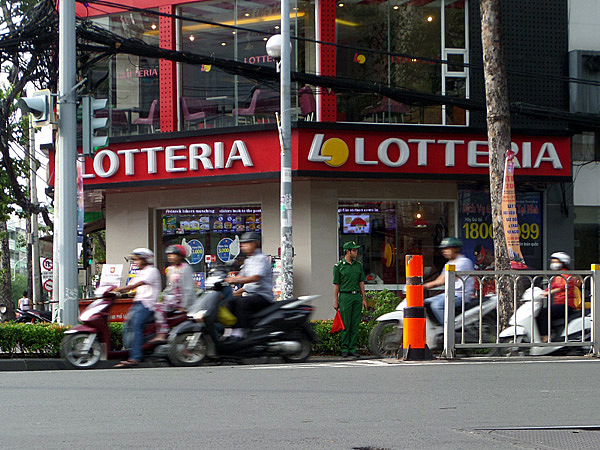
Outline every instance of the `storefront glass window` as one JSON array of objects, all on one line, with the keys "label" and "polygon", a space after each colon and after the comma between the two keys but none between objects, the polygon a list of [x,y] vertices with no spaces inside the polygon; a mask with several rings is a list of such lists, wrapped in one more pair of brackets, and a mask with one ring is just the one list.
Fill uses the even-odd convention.
[{"label": "storefront glass window", "polygon": [[400,285],[405,284],[405,256],[411,254],[423,254],[425,277],[430,276],[442,269],[445,262],[437,248],[443,237],[454,234],[454,204],[450,202],[436,201],[396,201],[380,202],[358,201],[339,202],[338,210],[339,216],[339,243],[340,255],[343,255],[342,247],[345,242],[354,241],[362,247],[359,253],[367,279],[367,289],[380,290],[384,288],[397,291]]},{"label": "storefront glass window", "polygon": [[[203,2],[187,4],[180,8],[180,15],[187,17],[197,17],[207,21],[243,28],[237,29],[181,20],[181,50],[261,66],[275,67],[276,63],[267,55],[265,45],[270,36],[279,33],[280,23],[280,2],[276,0],[262,0],[257,2],[208,0]],[[197,66],[182,64],[181,69],[182,84],[180,98],[182,129],[209,128],[275,121],[275,113],[280,110],[279,86],[277,82],[258,81],[231,74],[212,66]],[[290,22],[292,36],[314,37],[314,4],[310,1],[292,0]],[[292,40],[292,59],[291,70],[314,71],[307,59],[306,45]],[[292,95],[293,121],[302,116],[297,100],[297,86],[292,86]]]},{"label": "storefront glass window", "polygon": [[[465,19],[465,0],[444,0],[440,2],[387,0],[383,2],[338,2],[336,20],[337,42],[349,48],[337,48],[337,77],[359,81],[374,81],[398,88],[433,94],[442,94],[444,82],[441,65],[423,58],[440,59],[445,56],[445,48],[464,49],[466,40]],[[374,94],[338,94],[338,121],[426,124],[443,124],[442,106],[412,106]],[[452,124],[465,124],[459,114],[452,114]],[[460,91],[455,95],[466,96],[457,85],[452,91]],[[381,52],[363,50],[370,49]]]},{"label": "storefront glass window", "polygon": [[160,241],[161,249],[157,251],[158,267],[163,268],[167,266],[166,250],[169,245],[180,244],[187,248],[189,256],[186,261],[192,266],[198,286],[203,290],[207,267],[204,256],[213,255],[217,258],[215,262],[226,262],[237,258],[240,254],[239,236],[243,233],[249,231],[262,232],[261,207],[221,207],[201,208],[167,209],[158,211],[158,217],[160,230]]},{"label": "storefront glass window", "polygon": [[[94,97],[108,99],[108,110],[97,113],[97,117],[108,117],[109,121],[108,132],[110,136],[126,135],[151,132],[159,129],[159,110],[158,103],[154,109],[154,120],[138,122],[140,118],[148,119],[153,101],[159,102],[159,59],[123,54],[119,54],[94,65],[87,75]],[[95,23],[127,39],[137,39],[153,46],[159,46],[159,24],[157,15],[147,12],[127,12],[93,19]]]}]

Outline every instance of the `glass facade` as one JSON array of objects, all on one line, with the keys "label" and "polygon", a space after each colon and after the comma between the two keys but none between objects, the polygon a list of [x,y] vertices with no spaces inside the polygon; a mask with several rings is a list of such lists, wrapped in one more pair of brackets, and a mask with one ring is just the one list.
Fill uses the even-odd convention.
[{"label": "glass facade", "polygon": [[445,262],[438,249],[439,244],[445,236],[455,235],[455,211],[454,203],[441,201],[403,201],[340,201],[338,205],[339,222],[338,226],[340,255],[343,255],[342,247],[345,242],[353,241],[362,246],[359,255],[367,278],[366,289],[382,289],[399,290],[398,285],[405,284],[405,256],[412,254],[423,254],[425,278],[441,271]]},{"label": "glass facade", "polygon": [[[382,2],[338,1],[336,20],[337,43],[343,46],[337,49],[337,77],[364,82],[373,81],[394,87],[432,94],[446,94],[461,97],[468,96],[466,69],[460,64],[447,68],[437,63],[432,59],[446,59],[458,63],[467,62],[465,14],[465,0],[419,1],[407,1],[390,0]],[[440,106],[410,106],[380,95],[353,93],[349,94],[338,94],[338,121],[426,124],[466,124],[466,113],[455,108],[444,108]]]},{"label": "glass facade", "polygon": [[[469,75],[463,64],[468,62],[466,14],[468,0],[413,1],[391,0],[371,2],[338,1],[335,17],[324,15],[322,27],[336,27],[336,76],[341,79],[368,82],[374,81],[394,87],[408,89],[428,94],[442,94],[464,98],[469,96]],[[159,59],[122,54],[97,63],[87,75],[94,96],[108,99],[108,110],[100,114],[109,117],[110,136],[151,133],[160,131],[160,96],[176,98],[177,130],[234,126],[274,121],[279,107],[279,83],[246,78],[209,65],[178,64],[176,84],[167,89],[161,88]],[[126,38],[138,39],[152,45],[159,45],[161,33],[175,33],[177,50],[274,68],[276,64],[266,53],[265,45],[268,38],[278,33],[280,21],[280,5],[278,0],[245,1],[241,0],[207,1],[179,5],[176,13],[190,20],[177,19],[173,30],[160,30],[156,9],[145,12],[126,12],[93,18],[95,23]],[[358,93],[338,93],[336,119],[343,122],[468,125],[468,113],[463,109],[447,106],[408,105],[376,94]],[[292,0],[291,5],[292,71],[317,74],[316,15],[314,0]],[[292,83],[292,120],[316,120],[317,88]],[[442,58],[451,62],[446,67],[433,60]]]},{"label": "glass facade", "polygon": [[[96,117],[109,117],[109,135],[114,136],[153,132],[160,130],[159,85],[159,59],[123,54],[119,54],[95,65],[87,75],[94,97],[108,99],[108,110],[96,114]],[[110,31],[128,39],[137,39],[154,46],[159,46],[159,23],[156,14],[137,12],[127,12],[94,19],[95,24],[106,28]]]}]

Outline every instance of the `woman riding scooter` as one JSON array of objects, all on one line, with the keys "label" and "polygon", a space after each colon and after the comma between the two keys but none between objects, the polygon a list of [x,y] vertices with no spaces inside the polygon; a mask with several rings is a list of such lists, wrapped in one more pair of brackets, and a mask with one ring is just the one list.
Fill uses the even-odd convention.
[{"label": "woman riding scooter", "polygon": [[[567,301],[567,307],[569,317],[575,310],[576,289],[581,287],[581,279],[574,277],[562,275],[557,275],[552,278],[550,288],[540,295],[548,297],[551,310],[551,319],[557,319],[565,316],[565,299]],[[550,270],[567,271],[571,263],[571,258],[566,252],[556,252],[551,255]],[[537,318],[538,325],[542,342],[548,342],[548,306],[543,306]],[[567,295],[567,300],[565,297],[565,289],[568,282]]]},{"label": "woman riding scooter", "polygon": [[130,258],[137,266],[140,269],[132,283],[124,287],[112,289],[115,292],[125,292],[136,290],[136,294],[133,303],[127,317],[127,321],[124,328],[128,336],[134,335],[130,343],[130,355],[128,360],[123,361],[115,367],[122,368],[137,366],[142,361],[143,355],[142,349],[143,343],[143,333],[145,324],[154,314],[155,305],[161,290],[161,285],[160,272],[153,266],[154,260],[154,254],[150,249],[144,248],[137,248],[132,251]]}]

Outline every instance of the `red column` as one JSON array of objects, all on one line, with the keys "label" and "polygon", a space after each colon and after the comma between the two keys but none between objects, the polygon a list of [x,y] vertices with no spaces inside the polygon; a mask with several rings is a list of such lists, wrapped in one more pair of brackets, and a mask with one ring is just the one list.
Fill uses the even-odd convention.
[{"label": "red column", "polygon": [[[318,28],[319,32],[318,36],[318,40],[326,42],[336,43],[336,27],[335,23],[337,0],[320,0],[318,3],[318,13],[319,19]],[[320,109],[320,116],[318,120],[326,122],[335,122],[337,119],[337,101],[335,93],[329,91],[320,87],[317,91],[317,98]],[[336,50],[334,46],[318,44],[319,64],[319,75],[336,77]]]},{"label": "red column", "polygon": [[[177,95],[176,72],[176,63],[171,61],[160,59],[159,79],[160,99],[160,128],[161,132],[171,132],[177,130]],[[174,18],[161,16],[159,20],[160,40],[159,44],[161,48],[172,50],[176,50],[176,24]],[[158,7],[161,13],[171,14],[175,14],[175,5],[166,5]]]}]

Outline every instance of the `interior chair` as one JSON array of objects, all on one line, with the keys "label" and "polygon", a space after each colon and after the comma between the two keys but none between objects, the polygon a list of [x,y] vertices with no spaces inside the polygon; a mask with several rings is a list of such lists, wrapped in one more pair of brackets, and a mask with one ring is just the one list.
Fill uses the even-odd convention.
[{"label": "interior chair", "polygon": [[256,124],[259,119],[269,122],[272,115],[279,110],[280,106],[279,94],[277,91],[261,89],[256,89],[253,93],[250,104],[247,108],[234,108],[232,112],[234,116],[238,115],[238,121],[240,122]]},{"label": "interior chair", "polygon": [[[126,112],[121,110],[111,110],[108,126],[110,129],[109,135],[113,136],[116,135],[127,134],[129,131],[129,121]],[[97,111],[96,116],[98,118],[109,118],[109,109],[104,109]]]},{"label": "interior chair", "polygon": [[196,123],[203,122],[205,129],[207,119],[218,117],[218,105],[215,103],[210,101],[192,97],[181,97],[180,100],[184,125],[187,130],[192,124]]},{"label": "interior chair", "polygon": [[140,117],[134,120],[133,124],[137,126],[139,131],[140,126],[147,126],[152,134],[159,126],[160,122],[159,107],[159,102],[156,98],[152,103],[150,107],[149,113],[147,117]]},{"label": "interior chair", "polygon": [[316,101],[311,86],[304,86],[298,91],[299,95],[299,103],[301,115],[305,121],[310,121],[315,120],[316,108]]}]

